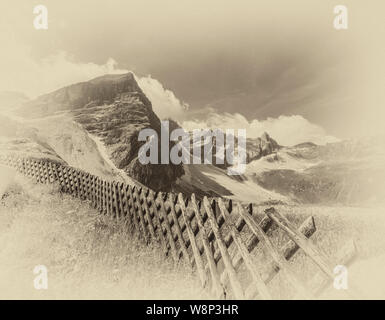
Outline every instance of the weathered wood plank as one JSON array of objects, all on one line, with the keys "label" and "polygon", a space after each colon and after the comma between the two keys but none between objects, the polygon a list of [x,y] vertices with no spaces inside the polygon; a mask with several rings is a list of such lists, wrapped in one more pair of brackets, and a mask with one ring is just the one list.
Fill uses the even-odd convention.
[{"label": "weathered wood plank", "polygon": [[222,236],[210,204],[208,199],[204,196],[203,203],[204,207],[209,219],[210,224],[215,236],[216,241],[221,252],[222,257],[229,277],[231,286],[234,294],[237,299],[243,299],[244,295],[242,287],[240,283],[233,265],[232,266],[231,258],[229,254],[226,246],[223,240]]},{"label": "weathered wood plank", "polygon": [[[316,227],[312,216],[306,219],[301,225],[298,230],[308,238],[311,237],[316,230]],[[283,245],[280,251],[286,260],[290,260],[297,251],[298,251],[299,247],[296,243],[290,240],[284,245]],[[267,284],[275,277],[280,270],[279,266],[274,263],[273,262],[269,268],[271,270],[268,274],[263,280]],[[258,293],[253,286],[249,286],[246,290],[246,298],[249,299],[254,298]],[[265,217],[270,221],[272,222],[271,218]]]},{"label": "weathered wood plank", "polygon": [[157,200],[160,206],[160,211],[162,215],[164,224],[166,229],[170,247],[171,249],[171,253],[176,263],[177,261],[178,263],[178,254],[176,248],[175,241],[174,243],[174,238],[168,218],[167,213],[164,202],[163,195],[160,191],[158,194]]},{"label": "weathered wood plank", "polygon": [[[140,200],[138,194],[137,188],[135,185],[133,188],[133,193],[132,191],[134,203],[136,203],[136,208],[140,219],[140,223],[142,231],[143,236],[146,243],[148,243],[149,239],[149,238],[145,223],[144,216],[140,202]],[[134,208],[135,212],[136,211],[135,209],[135,205]]]},{"label": "weathered wood plank", "polygon": [[201,281],[202,286],[205,287],[207,283],[207,276],[205,272],[203,262],[197,244],[196,239],[192,231],[189,219],[187,217],[185,202],[181,193],[179,193],[178,196],[178,202],[180,206],[183,218],[185,222],[187,232],[190,239],[190,242],[195,261],[197,268],[198,273]]},{"label": "weathered wood plank", "polygon": [[157,238],[155,234],[152,218],[150,212],[146,198],[147,198],[147,195],[145,194],[145,190],[142,189],[139,200],[139,204],[141,199],[143,200],[143,205],[145,212],[146,217],[148,222],[148,225],[150,232],[152,238],[157,240]]},{"label": "weathered wood plank", "polygon": [[220,278],[216,265],[213,254],[204,225],[199,208],[196,202],[195,194],[192,194],[191,199],[191,203],[197,222],[199,229],[199,234],[202,239],[204,250],[206,256],[207,262],[211,276],[212,284],[217,298],[226,298],[226,293],[225,289],[222,284]]},{"label": "weathered wood plank", "polygon": [[154,193],[151,189],[149,192],[149,200],[151,201],[153,209],[155,222],[157,225],[157,231],[159,239],[160,239],[161,245],[164,251],[165,255],[169,255],[168,254],[167,242],[164,235],[164,232],[161,221],[160,220],[160,214],[155,200]]},{"label": "weathered wood plank", "polygon": [[234,224],[231,220],[230,214],[228,212],[224,204],[222,199],[219,198],[218,201],[219,209],[225,220],[225,222],[230,228],[230,232],[233,238],[233,240],[240,253],[247,268],[251,274],[258,291],[261,297],[265,300],[271,300],[272,297],[268,289],[259,272],[256,267],[258,264],[258,262],[253,255],[250,255],[246,245],[244,243]]},{"label": "weathered wood plank", "polygon": [[140,236],[140,228],[137,214],[135,206],[133,191],[131,186],[128,186],[129,204],[130,202],[131,208],[131,213],[133,224],[135,228],[135,229],[138,233]]},{"label": "weathered wood plank", "polygon": [[328,260],[327,256],[323,254],[320,250],[318,250],[311,240],[306,238],[304,235],[297,231],[295,227],[282,215],[272,207],[273,208],[266,209],[265,212],[281,229],[285,231],[288,236],[295,242],[296,242],[299,247],[304,250],[307,255],[311,258],[330,279],[334,280],[334,277],[332,265]]},{"label": "weathered wood plank", "polygon": [[190,257],[188,253],[181,229],[178,218],[175,211],[175,199],[174,195],[170,192],[169,197],[169,198],[171,213],[174,223],[178,237],[179,242],[183,257],[191,265]]},{"label": "weathered wood plank", "polygon": [[260,241],[263,245],[263,249],[267,251],[281,270],[281,271],[285,276],[291,284],[302,296],[302,297],[307,299],[313,296],[312,295],[305,286],[302,282],[295,274],[292,268],[284,257],[280,255],[278,251],[275,248],[270,240],[257,223],[248,215],[244,211],[242,205],[238,202],[238,207],[239,213],[244,219],[254,234],[258,237]]}]

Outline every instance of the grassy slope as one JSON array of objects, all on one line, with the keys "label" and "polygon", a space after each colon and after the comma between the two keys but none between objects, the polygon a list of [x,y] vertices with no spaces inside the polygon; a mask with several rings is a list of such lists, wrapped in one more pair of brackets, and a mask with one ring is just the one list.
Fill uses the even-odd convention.
[{"label": "grassy slope", "polygon": [[[278,211],[283,214],[298,227],[308,216],[313,215],[317,230],[311,238],[318,248],[328,256],[331,263],[335,266],[342,263],[339,258],[349,240],[354,240],[357,252],[356,258],[351,265],[347,266],[348,274],[348,286],[356,289],[355,297],[377,299],[385,299],[385,277],[383,273],[383,267],[385,263],[385,221],[384,208],[376,207],[371,208],[338,206],[274,206]],[[311,260],[307,258],[303,252],[299,251],[293,258],[291,262],[298,274],[302,278],[310,285],[316,284],[315,275],[319,270]],[[333,299],[346,298],[342,292],[331,287],[320,297]],[[272,238],[280,245],[288,240],[281,234],[274,230]],[[266,207],[258,207],[261,211]]]},{"label": "grassy slope", "polygon": [[[95,212],[86,204],[67,195],[60,195],[55,186],[45,186],[34,184],[17,176],[17,180],[8,189],[0,205],[0,286],[8,289],[0,291],[0,298],[91,298],[145,299],[158,298],[183,299],[208,298],[207,294],[202,290],[196,276],[185,265],[173,266],[172,262],[164,258],[160,249],[155,246],[147,247],[131,237],[122,227]],[[385,260],[385,219],[381,208],[291,206],[274,206],[298,227],[310,214],[314,216],[317,229],[311,240],[328,255],[333,264],[339,264],[338,253],[349,239],[355,239],[359,256],[349,269],[349,285],[358,287],[362,298],[385,298],[385,278],[382,271]],[[318,270],[314,265],[302,252],[298,252],[291,261],[297,276],[307,282],[312,283]],[[38,291],[33,288],[33,267],[40,264],[46,265],[49,273],[49,290]],[[290,287],[280,273],[269,285],[273,292],[275,298],[292,298]],[[270,270],[270,260],[258,245],[254,252],[263,262],[259,267],[261,272]],[[288,240],[278,229],[273,230],[268,233],[273,242],[279,247]],[[336,290],[331,288],[324,293],[324,298],[345,298]],[[265,207],[259,206],[254,209],[262,213]]]},{"label": "grassy slope", "polygon": [[[55,298],[157,299],[181,299],[206,298],[195,275],[184,265],[174,266],[170,260],[164,258],[161,250],[156,247],[147,247],[131,237],[123,228],[97,213],[87,205],[67,195],[60,195],[54,186],[37,185],[18,177],[16,181],[9,187],[0,204],[0,274],[0,298],[44,299]],[[42,264],[48,268],[48,290],[34,290],[33,285],[33,267]]]}]

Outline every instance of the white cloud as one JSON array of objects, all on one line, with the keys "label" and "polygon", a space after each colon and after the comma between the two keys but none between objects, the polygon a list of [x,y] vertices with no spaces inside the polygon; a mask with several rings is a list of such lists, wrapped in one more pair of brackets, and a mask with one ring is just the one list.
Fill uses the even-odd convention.
[{"label": "white cloud", "polygon": [[[202,128],[229,128],[233,129],[246,128],[248,137],[259,137],[265,130],[282,145],[291,145],[303,142],[310,141],[321,144],[338,140],[334,137],[330,136],[325,133],[324,129],[317,125],[311,123],[300,115],[288,116],[282,116],[265,120],[249,120],[239,113],[220,113],[213,109],[203,109],[199,111],[188,111],[188,105],[178,99],[172,91],[165,89],[161,83],[150,76],[144,77],[136,76],[137,82],[152,103],[154,112],[162,119],[170,117],[180,122],[183,128],[187,130]],[[77,82],[86,81],[105,74],[118,74],[127,73],[128,70],[117,68],[117,62],[110,57],[104,64],[78,62],[66,52],[60,52],[41,59],[35,59],[32,55],[29,47],[21,44],[6,33],[2,32],[3,46],[1,51],[0,68],[2,75],[0,79],[0,91],[18,91],[26,94],[31,98]]]},{"label": "white cloud", "polygon": [[[89,80],[96,77],[107,74],[121,74],[129,72],[129,70],[117,68],[117,62],[112,58],[107,59],[106,63],[102,64],[98,64],[90,62],[78,62],[69,54],[63,51],[57,53],[40,59],[34,58],[29,47],[24,45],[2,32],[1,35],[4,45],[1,52],[0,67],[2,74],[0,78],[0,91],[14,91],[21,92],[32,98],[34,98],[42,94],[48,93],[65,86],[75,83]],[[182,102],[176,97],[172,91],[165,89],[161,83],[150,76],[142,77],[136,76],[137,82],[152,103],[154,112],[162,119],[170,117],[177,120],[184,115],[184,112],[188,109],[188,105]]]},{"label": "white cloud", "polygon": [[183,118],[185,113],[188,108],[188,104],[182,102],[176,97],[172,91],[165,89],[161,83],[157,80],[153,79],[150,75],[146,77],[140,77],[136,76],[136,79],[140,87],[143,91],[145,95],[149,98],[152,103],[153,109],[160,119],[173,118],[171,119],[178,120]]},{"label": "white cloud", "polygon": [[231,114],[227,113],[220,114],[210,110],[204,120],[187,120],[182,123],[182,127],[189,130],[205,128],[236,129],[247,129],[247,137],[252,138],[257,138],[267,131],[279,144],[288,146],[310,141],[319,144],[325,144],[329,142],[335,142],[339,140],[332,136],[326,134],[325,130],[321,127],[310,122],[300,115],[286,116],[282,115],[277,118],[269,118],[265,120],[253,120],[249,121],[242,115],[238,113]]},{"label": "white cloud", "polygon": [[29,47],[21,44],[11,37],[4,37],[2,33],[3,45],[1,51],[0,68],[2,75],[0,78],[0,91],[16,91],[21,92],[32,98],[42,94],[47,93],[60,88],[74,83],[88,80],[104,74],[119,73],[125,73],[129,71],[117,68],[117,64],[115,60],[110,58],[103,64],[77,62],[74,58],[64,51],[39,59],[34,58]]}]

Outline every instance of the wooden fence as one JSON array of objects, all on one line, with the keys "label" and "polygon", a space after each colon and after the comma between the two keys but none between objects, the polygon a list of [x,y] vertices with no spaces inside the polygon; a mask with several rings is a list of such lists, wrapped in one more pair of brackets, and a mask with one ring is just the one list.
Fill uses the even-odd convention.
[{"label": "wooden fence", "polygon": [[[197,200],[194,195],[188,198],[181,194],[155,192],[147,188],[142,188],[112,181],[107,181],[86,172],[49,160],[22,158],[10,155],[2,155],[0,159],[0,163],[13,167],[19,172],[41,183],[59,182],[62,191],[88,201],[99,211],[123,221],[147,243],[154,241],[159,242],[165,254],[170,256],[177,262],[183,259],[197,270],[202,286],[212,291],[217,298],[244,299],[258,298],[267,299],[273,298],[267,284],[280,272],[300,298],[313,298],[321,293],[334,280],[333,265],[325,255],[316,248],[310,238],[316,229],[313,217],[307,218],[298,229],[274,208],[265,209],[263,219],[257,214],[253,205],[244,206],[224,198],[205,198]],[[300,248],[318,267],[321,272],[314,277],[319,280],[314,287],[304,283],[288,262]],[[276,248],[266,231],[279,227],[290,239],[282,248]],[[268,265],[268,272],[260,272],[257,259],[253,251],[258,246],[267,255],[271,257],[272,263]],[[355,255],[355,247],[352,241],[340,255],[340,264],[348,264]]]}]

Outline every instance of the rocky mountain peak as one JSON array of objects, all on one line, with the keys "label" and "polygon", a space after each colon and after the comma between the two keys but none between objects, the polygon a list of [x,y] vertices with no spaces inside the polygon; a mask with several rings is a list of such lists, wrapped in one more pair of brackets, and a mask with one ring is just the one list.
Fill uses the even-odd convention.
[{"label": "rocky mountain peak", "polygon": [[19,115],[31,118],[40,117],[54,114],[58,112],[69,111],[73,111],[81,108],[112,104],[118,98],[123,95],[137,98],[146,108],[152,110],[151,103],[145,95],[137,83],[132,73],[125,73],[127,74],[106,75],[98,77],[86,82],[82,82],[67,86],[50,93],[41,96],[23,105],[17,112]]},{"label": "rocky mountain peak", "polygon": [[267,132],[265,132],[261,135],[262,136],[255,139],[248,139],[247,142],[247,161],[248,163],[254,160],[257,160],[264,156],[271,154],[275,152],[279,149],[280,149],[280,145],[272,138],[270,136]]},{"label": "rocky mountain peak", "polygon": [[[47,118],[53,115],[52,119],[60,125],[60,118],[70,119],[81,126],[92,138],[101,142],[104,147],[105,156],[111,160],[117,169],[123,169],[130,177],[155,190],[168,191],[179,176],[183,174],[183,167],[175,165],[142,165],[138,160],[138,151],[144,142],[138,141],[139,132],[144,129],[153,129],[160,135],[161,121],[153,111],[151,103],[139,86],[132,73],[116,75],[105,75],[86,82],[77,83],[60,89],[48,94],[41,96],[34,100],[23,105],[19,111],[19,115],[29,118]],[[76,147],[81,149],[82,145]]]}]

